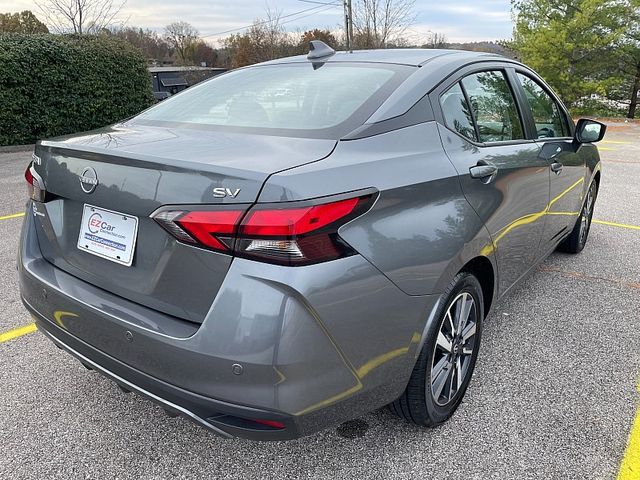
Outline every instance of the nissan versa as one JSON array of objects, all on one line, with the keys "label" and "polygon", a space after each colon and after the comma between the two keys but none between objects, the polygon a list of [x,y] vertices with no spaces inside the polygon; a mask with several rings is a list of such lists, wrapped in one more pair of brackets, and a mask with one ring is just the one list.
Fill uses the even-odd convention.
[{"label": "nissan versa", "polygon": [[600,160],[594,143],[604,137],[605,125],[583,118],[575,125],[562,103],[538,75],[520,63],[495,55],[459,51],[411,49],[338,53],[315,41],[309,54],[239,69],[201,83],[125,121],[103,129],[39,142],[26,173],[30,195],[21,238],[19,268],[22,299],[42,333],[85,365],[113,379],[124,391],[133,391],[224,436],[266,440],[289,439],[306,435],[386,405],[403,418],[422,426],[440,425],[454,413],[467,389],[479,351],[483,321],[497,300],[555,249],[576,254],[585,246],[600,179]]}]

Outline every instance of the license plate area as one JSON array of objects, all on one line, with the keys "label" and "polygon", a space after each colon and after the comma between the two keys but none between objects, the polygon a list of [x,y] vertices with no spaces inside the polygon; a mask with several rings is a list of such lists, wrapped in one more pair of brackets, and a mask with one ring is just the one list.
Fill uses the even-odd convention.
[{"label": "license plate area", "polygon": [[131,266],[134,254],[138,227],[138,218],[133,216],[101,208],[88,204],[84,204],[81,225],[77,245],[78,249],[125,266]]}]

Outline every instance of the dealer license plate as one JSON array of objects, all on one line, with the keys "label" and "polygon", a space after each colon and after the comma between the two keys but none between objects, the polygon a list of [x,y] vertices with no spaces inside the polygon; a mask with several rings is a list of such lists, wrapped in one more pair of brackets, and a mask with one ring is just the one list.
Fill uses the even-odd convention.
[{"label": "dealer license plate", "polygon": [[106,259],[127,266],[132,266],[137,234],[138,222],[137,217],[85,204],[84,208],[77,246],[79,249]]}]

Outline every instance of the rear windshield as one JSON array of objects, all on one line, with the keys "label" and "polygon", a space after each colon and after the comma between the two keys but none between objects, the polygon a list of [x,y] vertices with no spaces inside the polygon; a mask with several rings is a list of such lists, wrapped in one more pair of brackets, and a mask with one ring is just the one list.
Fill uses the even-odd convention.
[{"label": "rear windshield", "polygon": [[169,126],[173,124],[235,131],[292,136],[301,136],[319,138],[338,138],[362,124],[388,96],[416,67],[384,64],[349,64],[327,63],[315,69],[311,63],[260,66],[236,70],[204,82],[162,102],[136,117],[134,122]]}]

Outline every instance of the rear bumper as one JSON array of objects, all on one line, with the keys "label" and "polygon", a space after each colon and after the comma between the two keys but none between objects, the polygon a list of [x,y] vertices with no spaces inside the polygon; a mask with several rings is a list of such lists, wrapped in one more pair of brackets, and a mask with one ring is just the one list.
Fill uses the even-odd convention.
[{"label": "rear bumper", "polygon": [[[77,338],[73,337],[38,314],[23,300],[24,305],[36,316],[36,321],[39,331],[61,348],[71,354],[85,365],[109,378],[125,389],[134,392],[159,405],[170,412],[181,415],[223,437],[238,437],[256,440],[283,440],[295,438],[301,435],[293,417],[281,413],[262,410],[228,403],[199,395],[169,384],[126,365],[114,358],[94,348]],[[229,417],[276,420],[281,422],[287,427],[282,430],[271,430],[266,428],[262,430],[235,427],[219,421]]]},{"label": "rear bumper", "polygon": [[[73,277],[45,260],[40,253],[38,224],[28,212],[24,221],[18,266],[22,299],[43,333],[78,359],[125,387],[191,419],[220,435],[262,440],[281,440],[299,437],[358,416],[389,403],[402,393],[413,367],[425,322],[438,300],[438,296],[407,296],[359,255],[307,267],[289,268],[235,259],[202,324],[190,323],[130,302]],[[284,430],[243,423],[242,419],[259,419],[282,422]]]}]

